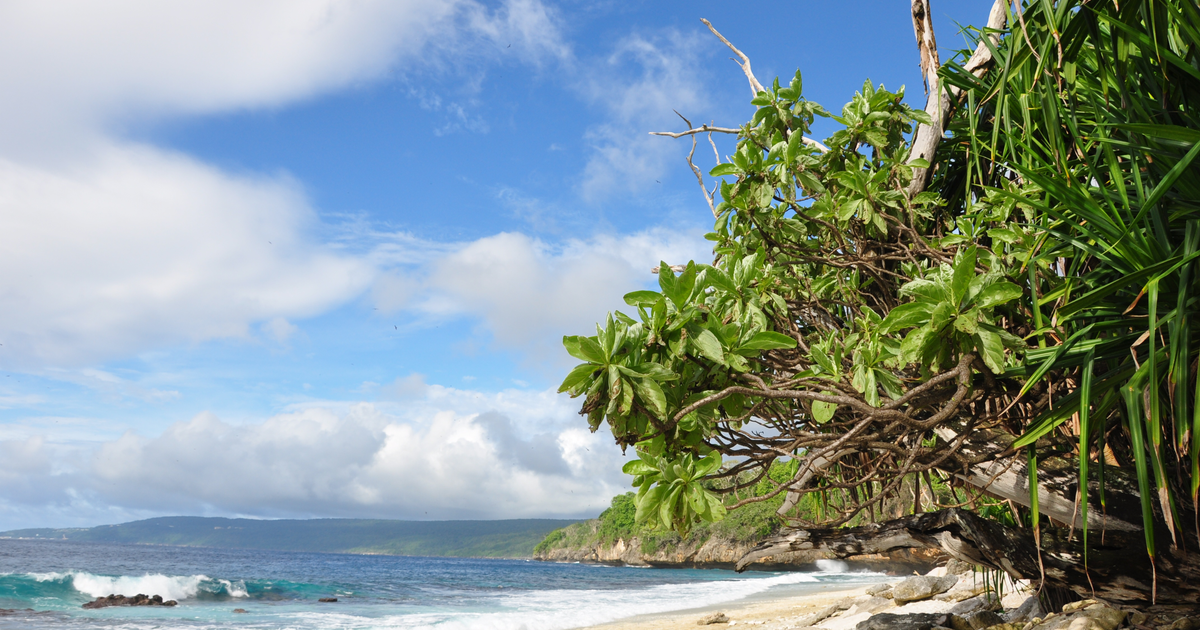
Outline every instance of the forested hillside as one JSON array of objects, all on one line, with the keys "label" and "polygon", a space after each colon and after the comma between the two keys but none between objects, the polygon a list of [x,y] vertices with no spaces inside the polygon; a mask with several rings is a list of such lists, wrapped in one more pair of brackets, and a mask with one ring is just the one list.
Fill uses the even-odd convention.
[{"label": "forested hillside", "polygon": [[529,557],[535,545],[549,532],[574,522],[569,520],[529,519],[485,521],[410,521],[351,519],[265,520],[187,517],[163,517],[115,525],[72,529],[30,529],[1,532],[0,537],[58,539],[84,542],[145,544],[341,553],[466,557]]}]

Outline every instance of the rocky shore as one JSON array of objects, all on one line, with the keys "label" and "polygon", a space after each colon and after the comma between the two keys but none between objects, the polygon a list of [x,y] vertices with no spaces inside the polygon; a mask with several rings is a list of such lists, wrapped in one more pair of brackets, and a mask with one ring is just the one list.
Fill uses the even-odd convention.
[{"label": "rocky shore", "polygon": [[[666,546],[657,545],[647,550],[637,536],[627,539],[619,539],[610,544],[598,544],[582,547],[558,547],[535,553],[533,558],[538,561],[595,563],[622,566],[641,566],[732,569],[740,559],[756,545],[758,541],[737,542],[713,537],[699,543],[682,543]],[[910,574],[915,571],[925,572],[947,560],[941,553],[903,549],[889,554],[867,554],[841,559],[852,568],[895,574]],[[751,570],[817,570],[818,560],[834,559],[832,555],[819,551],[796,551],[763,558],[750,565]]]},{"label": "rocky shore", "polygon": [[804,610],[802,614],[739,618],[738,611],[710,613],[692,621],[691,625],[731,626],[742,625],[759,627],[763,630],[1116,630],[1123,628],[1138,630],[1200,630],[1200,609],[1164,609],[1145,611],[1123,607],[1092,599],[1068,603],[1058,610],[1045,611],[1030,583],[1005,579],[991,582],[967,565],[953,560],[923,576],[913,576],[873,586],[814,610]]}]

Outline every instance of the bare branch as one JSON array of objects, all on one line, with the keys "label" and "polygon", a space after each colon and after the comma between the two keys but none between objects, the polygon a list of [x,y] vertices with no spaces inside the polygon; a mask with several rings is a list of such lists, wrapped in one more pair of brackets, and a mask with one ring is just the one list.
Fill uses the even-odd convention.
[{"label": "bare branch", "polygon": [[[741,131],[738,129],[715,127],[708,125],[703,125],[700,127],[691,129],[681,132],[648,132],[652,135],[679,138],[685,136],[691,136],[702,133],[719,133],[736,134]],[[829,148],[822,143],[814,139],[802,135],[802,141],[806,144],[816,148],[823,153],[828,152]],[[715,145],[714,152],[716,153]]]},{"label": "bare branch", "polygon": [[[709,193],[703,179],[703,175],[700,169],[696,167],[693,161],[697,143],[695,134],[691,135],[692,144],[691,149],[686,159],[688,165],[696,177],[701,189],[706,202],[710,208],[714,218],[718,217],[713,200],[713,194]],[[682,119],[690,129],[693,124],[685,117],[676,110],[673,111]],[[684,134],[656,133],[652,132],[652,135],[672,135],[677,138]]]},{"label": "bare branch", "polygon": [[700,127],[691,129],[681,132],[649,132],[650,135],[663,136],[678,138],[685,136],[694,136],[695,134],[716,132],[717,133],[737,134],[741,130],[737,129],[715,127],[707,125],[701,125]]},{"label": "bare branch", "polygon": [[[909,163],[919,159],[931,162],[944,132],[954,100],[962,91],[955,87],[943,91],[938,73],[940,66],[936,46],[928,0],[912,0],[912,18],[920,56],[920,64],[925,81],[928,98],[925,110],[933,121],[933,125],[921,124],[914,135]],[[992,62],[992,53],[988,43],[995,46],[1007,21],[1009,0],[995,0],[989,16],[985,40],[981,41],[963,68],[980,77]],[[924,190],[928,177],[928,168],[914,168],[912,181],[907,191],[910,199]]]},{"label": "bare branch", "polygon": [[717,31],[707,19],[701,18],[701,21],[708,27],[710,31],[731,49],[740,59],[739,65],[745,74],[750,84],[754,96],[761,92],[765,91],[762,85],[756,78],[752,72],[749,58]]}]

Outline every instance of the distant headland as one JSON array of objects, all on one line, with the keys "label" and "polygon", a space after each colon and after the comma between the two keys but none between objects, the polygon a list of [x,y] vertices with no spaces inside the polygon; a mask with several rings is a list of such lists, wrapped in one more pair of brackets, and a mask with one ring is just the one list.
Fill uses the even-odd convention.
[{"label": "distant headland", "polygon": [[460,557],[527,558],[532,556],[534,547],[550,532],[575,522],[571,520],[545,519],[418,521],[356,519],[263,520],[177,516],[155,518],[114,525],[60,529],[45,528],[13,530],[0,533],[0,538],[63,540],[80,542],[137,544],[333,553]]}]

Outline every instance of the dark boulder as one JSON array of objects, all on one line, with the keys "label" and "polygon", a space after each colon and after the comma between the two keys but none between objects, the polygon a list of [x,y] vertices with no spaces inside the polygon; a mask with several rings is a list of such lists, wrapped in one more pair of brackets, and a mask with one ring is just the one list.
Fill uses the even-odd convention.
[{"label": "dark boulder", "polygon": [[936,626],[946,627],[949,615],[943,614],[922,613],[902,614],[879,613],[861,622],[856,625],[856,630],[930,630]]},{"label": "dark boulder", "polygon": [[339,600],[335,597],[328,597],[324,598],[321,598],[317,601],[324,603],[329,603],[336,602]]},{"label": "dark boulder", "polygon": [[95,600],[81,605],[86,609],[96,609],[117,606],[164,606],[169,607],[178,605],[176,600],[164,600],[160,595],[148,596],[144,594],[139,594],[129,598],[119,594],[111,594],[106,597],[99,597]]}]

